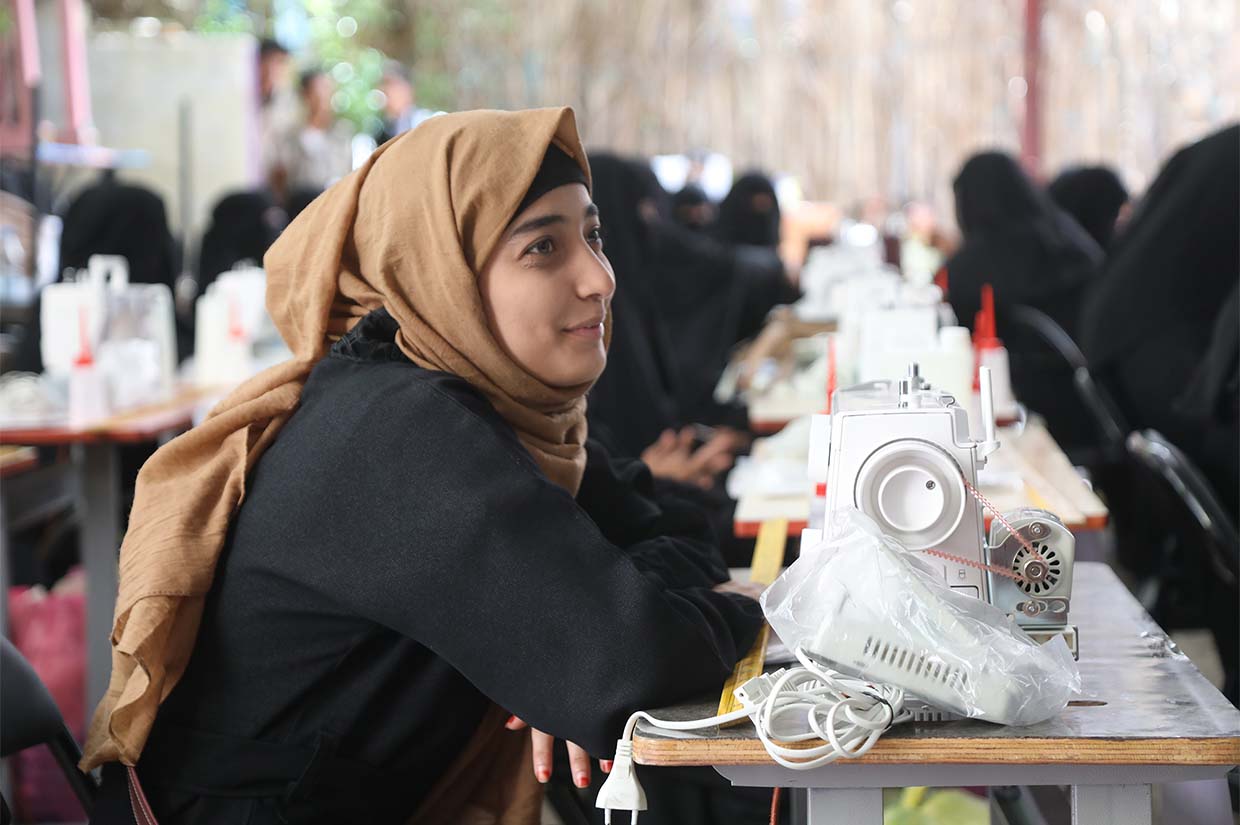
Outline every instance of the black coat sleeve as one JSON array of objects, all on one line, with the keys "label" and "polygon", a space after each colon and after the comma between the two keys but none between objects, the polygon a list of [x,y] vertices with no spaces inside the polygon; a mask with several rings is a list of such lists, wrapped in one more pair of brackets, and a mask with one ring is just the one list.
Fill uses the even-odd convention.
[{"label": "black coat sleeve", "polygon": [[714,530],[701,506],[688,497],[675,495],[665,486],[657,485],[645,464],[639,460],[613,457],[598,441],[591,439],[587,444],[587,466],[576,499],[579,506],[588,514],[605,538],[627,554],[644,574],[657,576],[667,587],[712,586],[727,580],[729,576]]},{"label": "black coat sleeve", "polygon": [[[547,480],[510,432],[456,397],[418,381],[408,392],[376,394],[347,409],[316,410],[312,392],[305,394],[299,416],[304,426],[321,416],[333,430],[325,460],[335,462],[334,495],[290,526],[288,539],[306,558],[300,569],[306,584],[342,606],[428,646],[498,704],[541,730],[577,743],[599,758],[610,754],[628,716],[635,710],[660,706],[716,690],[752,642],[762,621],[760,607],[751,599],[710,590],[721,574],[696,528],[690,529],[684,515],[646,508],[631,493],[617,501],[616,513],[637,516],[631,528],[614,519],[608,527],[613,542],[565,490]],[[285,494],[292,500],[320,488],[321,481],[292,475]],[[420,416],[416,428],[406,424],[412,409]],[[381,507],[373,500],[375,490],[385,491]]]}]

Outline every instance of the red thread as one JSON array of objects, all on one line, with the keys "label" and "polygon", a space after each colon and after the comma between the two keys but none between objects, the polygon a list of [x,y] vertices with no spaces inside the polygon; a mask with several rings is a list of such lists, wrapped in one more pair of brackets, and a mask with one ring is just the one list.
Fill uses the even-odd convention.
[{"label": "red thread", "polygon": [[1028,540],[1024,538],[983,494],[975,488],[962,475],[962,480],[969,491],[979,502],[997,518],[1000,522],[1017,540],[1020,545],[1031,554],[1035,560],[1045,563],[1045,560],[1042,556]]},{"label": "red thread", "polygon": [[1023,576],[1010,570],[974,561],[935,549],[926,549],[921,552],[960,564],[991,572],[1021,582],[1027,581]]},{"label": "red thread", "polygon": [[[985,496],[972,485],[968,481],[962,474],[961,478],[966,488],[982,505],[986,509],[990,511],[1020,544],[1035,560],[1045,563],[1044,559],[1031,543],[1020,534]],[[922,552],[960,564],[978,569],[985,570],[1024,583],[1028,581],[1024,576],[1011,570],[994,565],[986,564],[974,561],[935,549],[927,549]]]}]

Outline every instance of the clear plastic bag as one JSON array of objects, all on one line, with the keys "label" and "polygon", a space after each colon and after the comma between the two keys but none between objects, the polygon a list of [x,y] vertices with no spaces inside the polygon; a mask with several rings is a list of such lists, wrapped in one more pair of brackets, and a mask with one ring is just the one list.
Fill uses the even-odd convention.
[{"label": "clear plastic bag", "polygon": [[761,600],[766,617],[778,636],[791,648],[832,669],[878,683],[892,684],[939,708],[1007,725],[1030,725],[1057,715],[1080,688],[1079,671],[1065,642],[1059,635],[1043,646],[1034,641],[1003,612],[979,599],[954,592],[931,566],[879,531],[873,521],[855,509],[834,512],[823,544],[812,553],[805,553],[764,592]]}]

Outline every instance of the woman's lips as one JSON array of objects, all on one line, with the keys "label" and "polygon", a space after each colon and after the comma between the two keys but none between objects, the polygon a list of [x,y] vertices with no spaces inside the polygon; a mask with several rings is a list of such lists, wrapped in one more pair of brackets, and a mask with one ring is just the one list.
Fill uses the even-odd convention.
[{"label": "woman's lips", "polygon": [[599,320],[588,324],[566,329],[567,333],[574,336],[589,339],[598,339],[602,337],[604,328],[603,321]]}]

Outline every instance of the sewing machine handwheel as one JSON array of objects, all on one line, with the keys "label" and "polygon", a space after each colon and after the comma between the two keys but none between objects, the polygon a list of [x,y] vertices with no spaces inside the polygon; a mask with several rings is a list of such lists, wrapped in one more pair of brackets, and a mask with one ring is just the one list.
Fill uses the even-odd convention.
[{"label": "sewing machine handwheel", "polygon": [[867,458],[858,472],[854,495],[855,506],[874,520],[882,530],[913,551],[939,546],[950,537],[961,521],[968,498],[959,465],[937,445],[916,439],[903,439],[885,444]]}]

